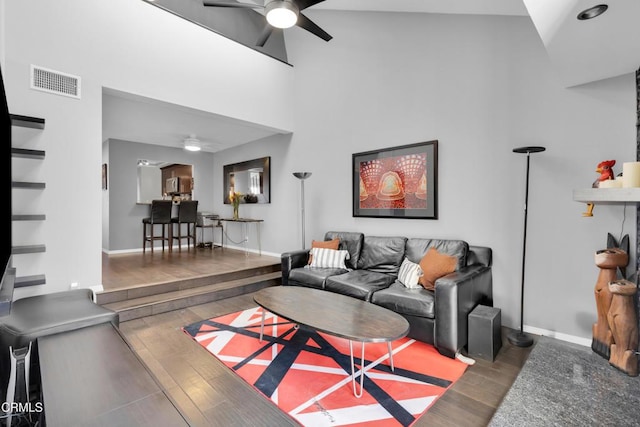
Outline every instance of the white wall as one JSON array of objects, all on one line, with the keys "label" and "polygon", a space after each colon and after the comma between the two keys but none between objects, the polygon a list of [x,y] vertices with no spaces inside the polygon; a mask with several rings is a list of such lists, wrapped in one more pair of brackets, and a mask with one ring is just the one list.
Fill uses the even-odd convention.
[{"label": "white wall", "polygon": [[[0,65],[3,69],[5,65],[5,27],[3,24],[0,28]],[[0,21],[3,21],[6,15],[5,6],[5,0],[0,0]]]},{"label": "white wall", "polygon": [[[589,187],[596,178],[595,166],[604,159],[617,159],[619,163],[635,160],[635,99],[634,76],[628,75],[571,89],[562,86],[528,17],[447,16],[315,11],[312,19],[323,24],[335,38],[326,44],[300,30],[286,32],[289,57],[295,67],[295,134],[281,145],[256,143],[215,154],[217,166],[267,155],[272,156],[272,205],[246,206],[248,216],[264,218],[263,249],[275,253],[300,248],[300,182],[290,174],[295,171],[310,171],[314,174],[306,182],[307,241],[321,239],[327,230],[357,230],[373,235],[403,235],[413,237],[462,238],[473,244],[490,246],[494,251],[494,297],[505,325],[518,328],[526,157],[511,150],[524,145],[544,145],[548,151],[532,155],[526,274],[525,325],[589,340],[596,315],[593,289],[598,273],[593,261],[594,251],[605,247],[607,233],[629,233],[635,248],[635,209],[631,206],[596,206],[594,218],[582,218],[585,206],[572,200],[572,189]],[[351,153],[430,140],[439,139],[439,220],[421,220],[353,218],[351,214]]]},{"label": "white wall", "polygon": [[110,145],[109,139],[102,143],[102,161],[107,164],[107,190],[103,189],[102,194],[102,247],[103,251],[110,247],[109,236],[109,227],[110,219],[109,215],[110,207],[110,191],[111,187],[110,182],[110,177],[113,172],[110,167],[109,151]]},{"label": "white wall", "polygon": [[[627,207],[624,227],[622,206],[596,206],[594,218],[581,218],[585,206],[572,200],[572,189],[590,187],[597,176],[595,166],[604,159],[617,159],[619,163],[635,160],[635,88],[632,74],[571,89],[564,89],[552,68],[537,34],[529,18],[398,14],[316,11],[311,17],[335,37],[327,44],[301,31],[286,32],[289,57],[295,68],[295,134],[280,167],[286,171],[305,170],[314,173],[307,183],[307,239],[320,239],[326,230],[358,230],[367,234],[466,239],[470,244],[490,246],[494,251],[494,304],[502,309],[503,324],[519,327],[519,297],[526,156],[513,153],[512,148],[528,145],[546,145],[547,152],[532,155],[525,307],[525,324],[580,337],[590,337],[596,311],[592,292],[598,272],[593,259],[594,252],[605,247],[607,231],[618,236],[622,229],[635,240],[635,209]],[[439,220],[415,220],[356,218],[351,217],[351,153],[424,141],[439,139]],[[273,186],[280,214],[291,224],[299,223],[297,181],[291,177]],[[299,247],[299,232],[290,226],[272,250],[280,251]]]},{"label": "white wall", "polygon": [[[299,193],[299,187],[290,188],[295,179],[291,174],[290,165],[296,161],[291,158],[292,148],[290,144],[291,135],[276,135],[231,149],[220,152],[214,153],[214,175],[213,196],[214,206],[212,211],[222,217],[231,217],[233,212],[232,204],[224,204],[223,175],[223,169],[225,165],[271,156],[270,171],[270,204],[240,204],[239,213],[240,217],[261,219],[265,221],[260,225],[261,248],[263,254],[279,256],[281,252],[292,249],[297,249],[300,245],[292,246],[292,237],[296,236],[297,225],[295,221],[295,214],[298,209],[296,197]],[[244,237],[241,223],[225,222],[225,230],[229,239],[224,243],[241,248]],[[253,251],[258,251],[258,240],[254,226],[249,226],[247,230],[249,240],[246,246]]]},{"label": "white wall", "polygon": [[[307,240],[322,238],[325,230],[359,230],[368,234],[455,238],[494,248],[494,303],[503,310],[503,324],[516,327],[518,319],[525,158],[510,151],[522,145],[545,145],[548,150],[532,157],[525,324],[587,338],[596,315],[592,292],[597,273],[592,254],[604,246],[607,232],[635,234],[635,210],[627,207],[625,223],[621,206],[597,206],[593,219],[581,218],[584,206],[571,200],[572,189],[587,187],[597,177],[593,170],[599,161],[612,158],[621,162],[635,159],[635,92],[633,76],[629,75],[572,89],[562,88],[529,18],[309,11],[309,15],[335,37],[328,44],[297,28],[285,32],[293,69],[161,12],[143,2],[69,0],[64,3],[31,1],[5,2],[5,77],[12,112],[46,117],[47,165],[47,292],[67,287],[72,280],[89,286],[100,282],[100,235],[101,91],[104,86],[286,130],[296,129],[294,136],[276,136],[215,155],[214,173],[222,174],[222,165],[272,155],[272,204],[241,206],[241,215],[265,219],[262,250],[277,253],[300,247],[299,181],[290,175],[295,171],[314,172],[306,182]],[[356,218],[351,217],[351,153],[429,140],[439,139],[439,221]],[[83,101],[75,101],[28,90],[28,66],[32,63],[83,76]],[[214,210],[229,215],[232,207],[222,204],[222,185],[214,187]]]},{"label": "white wall", "polygon": [[[109,246],[103,246],[108,253],[123,251],[142,250],[142,219],[149,216],[150,210],[150,204],[137,204],[138,159],[146,159],[151,161],[193,165],[194,199],[198,201],[198,211],[211,211],[213,204],[213,188],[217,182],[214,178],[215,169],[212,167],[214,155],[208,152],[191,152],[183,149],[135,142],[109,139],[109,167],[111,171],[111,176],[109,192],[110,196],[109,218]],[[161,198],[161,172],[157,167],[157,177],[155,181],[157,185],[156,198]],[[177,217],[177,206],[173,215]],[[157,241],[156,246],[161,244]],[[156,233],[160,230],[158,226]]]},{"label": "white wall", "polygon": [[[3,69],[9,107],[12,113],[46,118],[46,127],[41,136],[46,145],[47,157],[42,166],[42,174],[48,186],[42,194],[47,217],[43,234],[48,253],[42,255],[42,268],[28,274],[46,273],[48,285],[16,290],[15,297],[68,289],[71,282],[78,282],[80,287],[101,284],[102,210],[101,176],[102,150],[102,89],[106,87],[255,123],[262,126],[287,131],[292,130],[292,92],[289,85],[293,72],[292,68],[141,1],[117,0],[102,2],[95,0],[68,0],[64,2],[46,2],[30,0],[16,2],[2,0],[5,62]],[[82,80],[82,99],[78,100],[29,90],[29,64],[81,76]],[[31,268],[27,255],[14,261],[20,276]]]},{"label": "white wall", "polygon": [[156,166],[148,167],[144,166],[137,168],[138,196],[138,200],[142,202],[151,203],[152,200],[157,199],[163,194],[162,189],[162,176],[160,168]]}]

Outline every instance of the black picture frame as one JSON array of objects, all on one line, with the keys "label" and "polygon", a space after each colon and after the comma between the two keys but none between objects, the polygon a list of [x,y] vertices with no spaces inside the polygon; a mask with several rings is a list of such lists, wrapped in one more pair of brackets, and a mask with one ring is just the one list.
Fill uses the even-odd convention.
[{"label": "black picture frame", "polygon": [[438,140],[417,143],[352,154],[353,217],[359,217],[423,219],[438,219]]},{"label": "black picture frame", "polygon": [[[223,165],[223,204],[230,204],[230,192],[238,192],[244,196],[240,199],[240,203],[254,203],[265,204],[271,202],[270,180],[271,156],[260,158],[233,164]],[[255,194],[251,194],[247,186],[248,178],[245,176],[243,180],[238,179],[237,181],[242,181],[242,185],[237,185],[241,182],[236,182],[236,178],[240,178],[240,176],[252,173],[256,173],[258,177],[256,185],[259,189]]]}]

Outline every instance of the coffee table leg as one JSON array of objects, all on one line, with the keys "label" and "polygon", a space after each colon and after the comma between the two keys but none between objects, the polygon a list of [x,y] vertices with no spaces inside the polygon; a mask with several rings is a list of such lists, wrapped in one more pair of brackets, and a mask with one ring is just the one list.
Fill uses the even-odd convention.
[{"label": "coffee table leg", "polygon": [[393,354],[392,350],[391,341],[388,341],[387,343],[390,362],[391,371],[394,372],[394,367]]},{"label": "coffee table leg", "polygon": [[266,311],[263,307],[262,311],[261,322],[260,331],[260,335],[259,342],[261,343],[263,340],[264,327],[266,314]]},{"label": "coffee table leg", "polygon": [[349,339],[350,353],[351,366],[352,380],[352,385],[354,396],[358,398],[362,397],[363,391],[364,368],[365,354],[365,342],[362,342],[361,366],[360,385],[360,391],[358,392],[356,391],[355,376],[355,366],[353,352],[353,341]]}]

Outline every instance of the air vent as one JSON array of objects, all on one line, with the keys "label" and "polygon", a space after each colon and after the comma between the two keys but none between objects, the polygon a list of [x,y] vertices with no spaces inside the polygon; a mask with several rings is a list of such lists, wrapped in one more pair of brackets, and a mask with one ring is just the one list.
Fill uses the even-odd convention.
[{"label": "air vent", "polygon": [[42,91],[74,98],[80,99],[81,93],[81,82],[80,77],[52,70],[32,65],[31,68],[31,88]]}]

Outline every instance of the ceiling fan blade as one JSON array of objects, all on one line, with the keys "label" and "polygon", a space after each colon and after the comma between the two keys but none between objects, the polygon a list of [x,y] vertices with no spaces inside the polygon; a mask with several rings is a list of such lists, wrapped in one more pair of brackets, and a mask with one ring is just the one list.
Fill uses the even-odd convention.
[{"label": "ceiling fan blade", "polygon": [[268,39],[271,35],[274,29],[271,25],[267,24],[266,24],[256,43],[256,46],[263,47]]},{"label": "ceiling fan blade", "polygon": [[253,9],[258,8],[264,8],[264,6],[253,4],[239,3],[220,1],[204,0],[203,5],[207,7],[214,7],[237,8],[249,8]]},{"label": "ceiling fan blade", "polygon": [[325,0],[296,0],[295,2],[299,9],[299,10],[303,10],[314,5],[323,1]]},{"label": "ceiling fan blade", "polygon": [[300,12],[298,18],[296,25],[327,41],[331,40],[333,37],[326,32],[304,15]]}]

